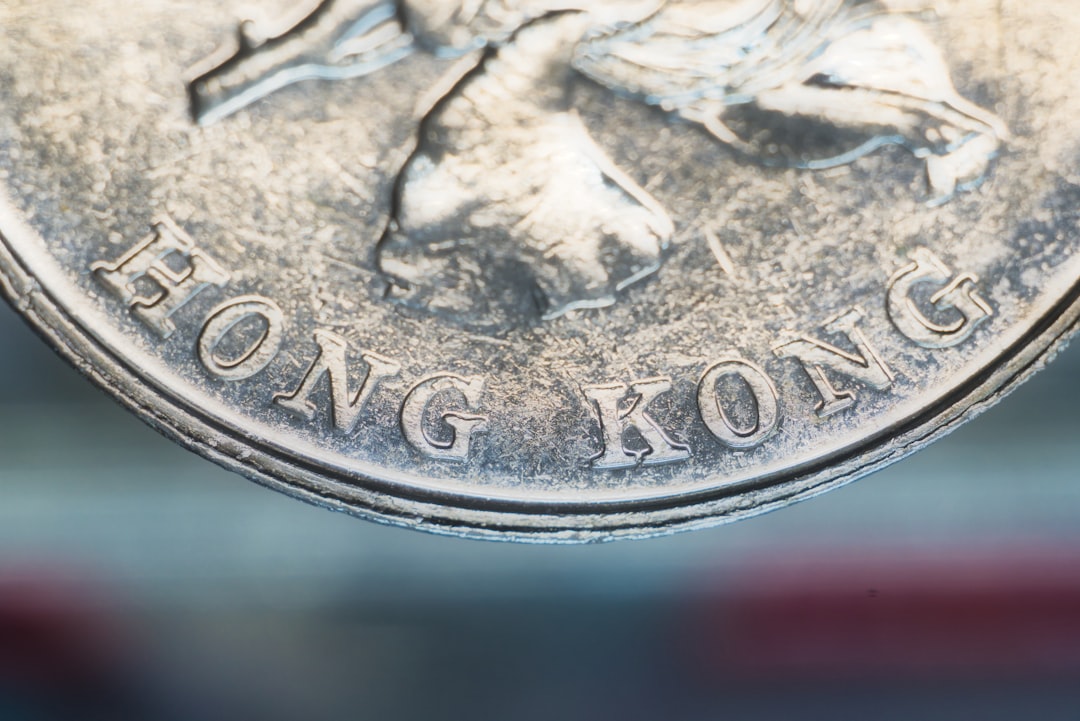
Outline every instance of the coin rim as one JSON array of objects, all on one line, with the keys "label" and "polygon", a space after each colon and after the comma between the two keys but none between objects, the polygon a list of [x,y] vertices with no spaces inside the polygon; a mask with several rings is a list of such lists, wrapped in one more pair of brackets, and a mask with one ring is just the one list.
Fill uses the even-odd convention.
[{"label": "coin rim", "polygon": [[541,543],[585,543],[627,538],[645,538],[718,525],[765,513],[845,485],[914,453],[995,404],[1058,354],[1080,328],[1080,281],[1016,343],[998,355],[997,362],[903,424],[887,428],[833,457],[824,457],[794,473],[764,477],[751,486],[707,492],[690,501],[682,496],[674,506],[655,501],[608,510],[557,509],[552,504],[517,502],[515,510],[460,503],[462,496],[426,491],[423,500],[354,485],[357,480],[379,483],[374,479],[337,479],[245,440],[238,431],[199,413],[198,409],[150,386],[132,366],[79,325],[35,278],[0,229],[0,292],[43,339],[83,374],[162,434],[204,457],[259,484],[313,504],[386,524],[463,537]]}]

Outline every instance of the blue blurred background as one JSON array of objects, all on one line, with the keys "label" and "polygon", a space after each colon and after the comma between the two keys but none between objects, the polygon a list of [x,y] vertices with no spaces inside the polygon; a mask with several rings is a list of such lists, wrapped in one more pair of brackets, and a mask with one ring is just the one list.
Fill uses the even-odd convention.
[{"label": "blue blurred background", "polygon": [[302,504],[227,473],[156,435],[67,368],[5,307],[0,309],[0,643],[0,719],[461,719],[501,721],[788,719],[1080,719],[1080,347],[1074,349],[988,414],[917,456],[849,487],[763,518],[667,539],[587,547],[529,547],[441,538],[376,525]]}]

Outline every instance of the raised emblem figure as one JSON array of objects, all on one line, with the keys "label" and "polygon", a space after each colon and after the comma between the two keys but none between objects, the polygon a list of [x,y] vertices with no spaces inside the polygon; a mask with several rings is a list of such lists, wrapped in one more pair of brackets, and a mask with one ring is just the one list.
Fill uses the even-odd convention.
[{"label": "raised emblem figure", "polygon": [[[472,59],[446,83],[445,93],[420,122],[415,150],[398,175],[388,226],[377,247],[378,266],[388,279],[388,298],[492,332],[575,309],[611,305],[621,290],[657,271],[676,229],[666,210],[595,142],[574,109],[570,89],[574,74],[694,125],[734,151],[766,165],[819,169],[851,163],[887,144],[903,146],[926,163],[929,194],[938,203],[980,183],[1008,133],[998,116],[964,98],[955,90],[945,58],[928,33],[923,16],[899,12],[876,0],[396,0],[323,0],[280,33],[256,39],[250,24],[241,24],[236,52],[190,82],[194,118],[204,124],[218,121],[285,86],[302,81],[354,78],[374,73],[418,51]],[[824,150],[794,141],[776,142],[777,127],[831,127],[839,141]]]}]

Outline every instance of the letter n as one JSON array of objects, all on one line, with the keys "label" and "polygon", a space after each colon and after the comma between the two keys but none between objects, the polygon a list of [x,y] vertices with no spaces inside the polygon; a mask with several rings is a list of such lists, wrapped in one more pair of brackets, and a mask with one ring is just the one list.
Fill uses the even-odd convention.
[{"label": "letter n", "polygon": [[829,323],[824,330],[828,333],[846,336],[857,352],[852,353],[820,340],[805,336],[775,347],[774,351],[779,358],[795,358],[799,360],[823,400],[817,407],[817,415],[824,418],[837,413],[853,405],[856,401],[855,391],[838,389],[830,379],[826,371],[854,379],[875,390],[885,391],[891,387],[895,378],[892,372],[880,357],[857,325],[862,318],[862,312],[857,307]]},{"label": "letter n", "polygon": [[355,430],[361,412],[380,381],[386,378],[396,376],[400,371],[399,364],[380,355],[370,352],[363,352],[361,356],[367,367],[361,379],[359,388],[354,392],[349,390],[348,342],[336,334],[323,330],[316,330],[314,336],[320,352],[307,371],[298,388],[292,393],[277,394],[273,399],[276,404],[309,420],[315,418],[316,406],[310,399],[322,377],[328,375],[331,405],[331,415],[334,427],[339,433],[350,434]]}]

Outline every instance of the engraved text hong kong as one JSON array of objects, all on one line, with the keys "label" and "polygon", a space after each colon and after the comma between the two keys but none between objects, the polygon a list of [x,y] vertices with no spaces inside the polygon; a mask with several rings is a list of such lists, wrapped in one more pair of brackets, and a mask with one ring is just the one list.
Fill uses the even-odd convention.
[{"label": "engraved text hong kong", "polygon": [[[218,382],[238,382],[260,375],[280,353],[288,320],[274,300],[254,295],[228,296],[231,275],[172,220],[161,217],[150,234],[116,260],[95,262],[91,268],[99,283],[127,306],[129,313],[163,340],[183,332],[207,375]],[[304,422],[326,424],[338,435],[360,434],[367,404],[391,379],[405,381],[396,385],[399,429],[403,440],[424,458],[459,464],[471,460],[474,442],[498,420],[485,413],[484,400],[489,378],[441,371],[413,373],[392,357],[393,352],[354,348],[344,336],[318,327],[312,332],[307,367],[288,388],[268,389],[267,404]],[[995,312],[979,290],[979,278],[971,273],[955,273],[931,251],[917,247],[909,263],[881,282],[881,305],[873,317],[888,324],[891,333],[929,352],[964,344]],[[694,451],[649,410],[656,400],[673,392],[672,377],[652,377],[623,382],[589,383],[579,379],[582,392],[579,408],[566,411],[593,414],[599,444],[594,456],[578,460],[598,470],[613,470],[686,461]],[[870,391],[888,393],[896,378],[887,361],[864,332],[868,312],[852,307],[816,331],[777,340],[772,355],[797,362],[820,401],[809,412],[825,420],[858,404],[854,383]],[[679,400],[696,407],[696,418],[716,443],[734,453],[763,446],[782,425],[780,398],[784,391],[760,364],[732,352],[720,358],[699,360],[705,369],[693,397]],[[198,323],[174,324],[173,317],[210,287],[227,296]]]}]

